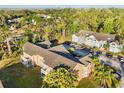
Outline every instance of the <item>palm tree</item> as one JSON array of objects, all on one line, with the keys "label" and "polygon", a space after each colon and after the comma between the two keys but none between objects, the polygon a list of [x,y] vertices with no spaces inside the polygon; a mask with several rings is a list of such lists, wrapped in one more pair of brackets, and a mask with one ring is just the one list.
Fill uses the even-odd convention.
[{"label": "palm tree", "polygon": [[12,53],[10,42],[10,39],[12,38],[7,37],[6,39],[8,50],[10,56]]},{"label": "palm tree", "polygon": [[114,87],[118,87],[118,86],[120,83],[120,79],[115,78],[118,76],[116,73],[112,73],[115,71],[109,66],[104,65],[106,64],[102,64],[96,59],[93,60],[93,61],[95,65],[93,71],[92,76],[94,79],[94,80],[98,81],[101,87],[105,87],[109,88]]},{"label": "palm tree", "polygon": [[7,42],[6,43],[8,50],[9,55],[13,54],[12,53],[10,42],[11,39],[10,34],[11,36],[11,32],[9,32],[7,25],[3,25],[2,30],[3,32],[1,34],[1,38],[3,42]]}]

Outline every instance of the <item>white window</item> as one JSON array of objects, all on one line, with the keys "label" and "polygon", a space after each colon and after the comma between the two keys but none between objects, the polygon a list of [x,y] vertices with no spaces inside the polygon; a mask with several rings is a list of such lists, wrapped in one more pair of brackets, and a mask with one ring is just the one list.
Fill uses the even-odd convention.
[{"label": "white window", "polygon": [[48,66],[44,64],[42,64],[41,69],[41,75],[42,73],[46,75],[47,75],[47,72]]}]

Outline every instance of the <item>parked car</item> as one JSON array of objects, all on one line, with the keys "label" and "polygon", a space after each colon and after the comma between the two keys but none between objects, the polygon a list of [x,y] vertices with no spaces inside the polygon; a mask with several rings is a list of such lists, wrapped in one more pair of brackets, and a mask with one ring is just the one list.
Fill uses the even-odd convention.
[{"label": "parked car", "polygon": [[120,61],[121,68],[124,70],[124,62]]},{"label": "parked car", "polygon": [[97,57],[98,57],[103,53],[101,51],[97,51],[97,53],[96,51],[94,55]]},{"label": "parked car", "polygon": [[119,61],[122,57],[123,56],[117,56],[117,57]]},{"label": "parked car", "polygon": [[121,58],[120,61],[123,62],[124,62],[124,58]]},{"label": "parked car", "polygon": [[97,52],[95,53],[99,55],[103,53],[101,51],[97,51]]},{"label": "parked car", "polygon": [[108,58],[112,58],[114,56],[110,53],[106,53],[106,55]]},{"label": "parked car", "polygon": [[124,62],[124,57],[120,56],[117,57],[120,62]]},{"label": "parked car", "polygon": [[121,65],[124,66],[124,62],[121,62]]}]

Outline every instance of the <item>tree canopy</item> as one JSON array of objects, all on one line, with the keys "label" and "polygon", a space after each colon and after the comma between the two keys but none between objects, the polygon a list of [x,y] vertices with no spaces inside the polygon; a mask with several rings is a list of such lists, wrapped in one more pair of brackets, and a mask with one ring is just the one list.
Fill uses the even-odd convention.
[{"label": "tree canopy", "polygon": [[[0,50],[0,56],[7,55],[8,55],[17,51],[13,49],[11,49],[15,46],[12,42],[15,40],[9,41],[6,45],[5,40],[13,35],[23,33],[23,38],[28,37],[27,41],[29,41],[33,43],[35,43],[42,40],[55,40],[55,39],[63,41],[72,39],[70,38],[72,34],[81,31],[79,30],[84,30],[89,31],[106,33],[111,34],[117,34],[122,38],[120,39],[123,44],[124,40],[124,9],[114,8],[101,9],[89,8],[90,9],[82,8],[83,9],[77,8],[65,8],[63,9],[47,9],[39,10],[41,9],[27,10],[0,10],[0,41],[2,45],[0,47],[1,47]],[[7,20],[11,20],[18,17],[20,18],[19,21],[15,22],[10,22]],[[9,29],[14,26],[13,25],[15,26],[15,29],[12,31]],[[3,48],[3,45],[4,46],[6,47]],[[12,52],[8,52],[8,51],[11,51]],[[18,42],[17,39],[16,42]],[[8,50],[7,49],[8,46]]]},{"label": "tree canopy", "polygon": [[59,68],[55,70],[54,70],[50,73],[44,77],[43,82],[42,84],[44,85],[41,87],[54,88],[72,88],[77,86],[77,77],[74,73],[69,71],[69,70],[66,69],[61,67],[62,68]]}]

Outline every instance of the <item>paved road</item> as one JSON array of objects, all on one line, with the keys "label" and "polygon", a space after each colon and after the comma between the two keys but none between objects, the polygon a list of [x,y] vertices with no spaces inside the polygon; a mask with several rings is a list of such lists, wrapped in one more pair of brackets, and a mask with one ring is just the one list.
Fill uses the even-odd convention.
[{"label": "paved road", "polygon": [[122,74],[121,83],[119,87],[122,88],[124,88],[124,65],[120,64],[122,69]]},{"label": "paved road", "polygon": [[121,83],[119,87],[120,88],[124,88],[124,71],[122,74]]},{"label": "paved road", "polygon": [[122,70],[122,68],[118,59],[114,57],[114,58],[111,59],[105,56],[106,55],[101,55],[99,58],[99,60],[104,61],[104,63],[116,69],[121,70]]}]

